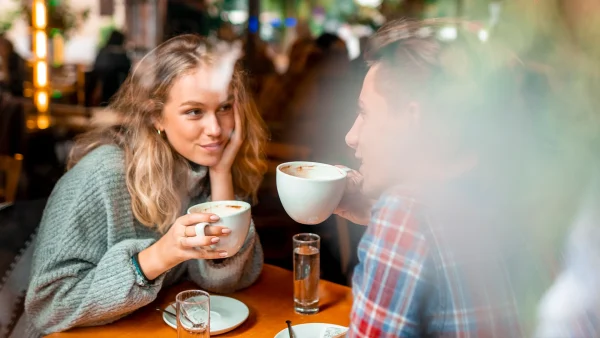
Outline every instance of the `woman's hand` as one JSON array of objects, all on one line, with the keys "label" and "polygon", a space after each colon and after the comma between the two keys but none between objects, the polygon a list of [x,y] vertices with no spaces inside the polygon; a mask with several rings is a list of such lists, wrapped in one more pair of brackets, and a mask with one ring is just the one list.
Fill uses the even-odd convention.
[{"label": "woman's hand", "polygon": [[[352,170],[347,173],[346,188],[344,195],[340,203],[334,212],[336,214],[354,223],[366,226],[369,222],[370,218],[371,209],[374,203],[374,201],[363,195],[361,190],[363,177],[358,171]],[[341,168],[347,168],[342,166],[337,166]]]},{"label": "woman's hand", "polygon": [[216,244],[220,241],[220,236],[225,236],[231,232],[230,229],[219,226],[213,226],[209,225],[204,228],[204,234],[196,234],[196,224],[205,222],[212,223],[219,220],[217,215],[205,213],[193,213],[179,217],[164,236],[154,244],[146,249],[140,252],[138,257],[141,268],[148,279],[153,280],[165,272],[182,262],[192,259],[219,259],[227,257],[226,251],[219,251],[211,249],[210,246]]},{"label": "woman's hand", "polygon": [[231,168],[234,162],[238,152],[244,140],[243,129],[239,112],[235,107],[234,112],[235,125],[229,141],[225,147],[219,163],[209,168],[209,174],[211,186],[211,196],[213,201],[226,200],[234,200],[235,196]]},{"label": "woman's hand", "polygon": [[218,164],[209,168],[210,172],[216,174],[229,174],[238,152],[242,145],[244,140],[245,136],[243,132],[243,128],[240,115],[237,109],[238,108],[234,108],[234,118],[235,124],[229,140],[224,150],[220,160]]}]

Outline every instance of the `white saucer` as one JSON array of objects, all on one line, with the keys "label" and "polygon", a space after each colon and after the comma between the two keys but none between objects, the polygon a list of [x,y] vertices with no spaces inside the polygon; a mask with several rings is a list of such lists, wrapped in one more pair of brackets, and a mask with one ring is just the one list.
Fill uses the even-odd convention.
[{"label": "white saucer", "polygon": [[[295,338],[326,338],[331,336],[329,335],[325,336],[325,332],[327,328],[333,337],[333,333],[338,334],[348,331],[347,327],[332,324],[320,323],[310,323],[308,324],[301,324],[292,326],[292,330]],[[274,338],[290,338],[287,327],[278,333]]]},{"label": "white saucer", "polygon": [[[210,295],[210,335],[219,335],[230,331],[241,325],[249,316],[249,309],[245,304],[235,299],[229,297]],[[165,323],[175,329],[177,328],[177,323],[175,318],[167,313],[163,313],[163,319]],[[176,313],[176,307],[175,303],[171,303],[165,310]]]}]

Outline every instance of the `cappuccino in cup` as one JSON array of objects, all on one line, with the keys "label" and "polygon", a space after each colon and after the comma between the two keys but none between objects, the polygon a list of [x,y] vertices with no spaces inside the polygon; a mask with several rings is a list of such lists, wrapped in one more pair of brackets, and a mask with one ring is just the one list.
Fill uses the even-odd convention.
[{"label": "cappuccino in cup", "polygon": [[188,209],[188,214],[193,213],[206,213],[215,214],[220,217],[219,221],[211,223],[200,223],[196,225],[196,234],[204,235],[204,228],[209,225],[222,226],[231,229],[231,233],[226,236],[222,236],[217,244],[211,245],[211,248],[218,250],[225,250],[229,256],[235,255],[241,248],[248,234],[251,222],[251,205],[242,201],[215,201],[213,202],[208,202],[196,205]]},{"label": "cappuccino in cup", "polygon": [[278,166],[276,176],[278,193],[283,206],[289,216],[297,222],[304,224],[318,224],[329,218],[340,202],[345,190],[347,174],[345,170],[331,165],[313,162],[288,162]]}]

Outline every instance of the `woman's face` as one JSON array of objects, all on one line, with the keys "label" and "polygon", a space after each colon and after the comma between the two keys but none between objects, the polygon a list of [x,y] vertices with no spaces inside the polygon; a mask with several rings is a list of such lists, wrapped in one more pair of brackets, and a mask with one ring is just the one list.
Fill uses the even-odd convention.
[{"label": "woman's face", "polygon": [[216,78],[221,74],[210,67],[200,67],[196,71],[184,75],[175,81],[171,89],[166,103],[163,110],[161,120],[155,123],[155,127],[165,133],[170,144],[180,155],[197,164],[210,167],[219,163],[224,149],[235,126],[234,113],[234,100],[228,85],[220,86],[215,86],[214,82],[223,82]]}]

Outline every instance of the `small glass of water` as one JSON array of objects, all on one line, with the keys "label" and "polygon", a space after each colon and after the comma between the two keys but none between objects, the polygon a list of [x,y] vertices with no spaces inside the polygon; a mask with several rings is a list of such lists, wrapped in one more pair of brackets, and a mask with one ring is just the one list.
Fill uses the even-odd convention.
[{"label": "small glass of water", "polygon": [[181,292],[176,296],[177,328],[178,338],[185,338],[189,337],[200,338],[210,338],[210,298],[208,293],[198,290],[189,290]]},{"label": "small glass of water", "polygon": [[318,290],[320,277],[320,238],[318,235],[309,233],[302,233],[293,236],[294,257],[294,308],[297,313],[302,314],[316,314],[319,310],[319,294]]}]

